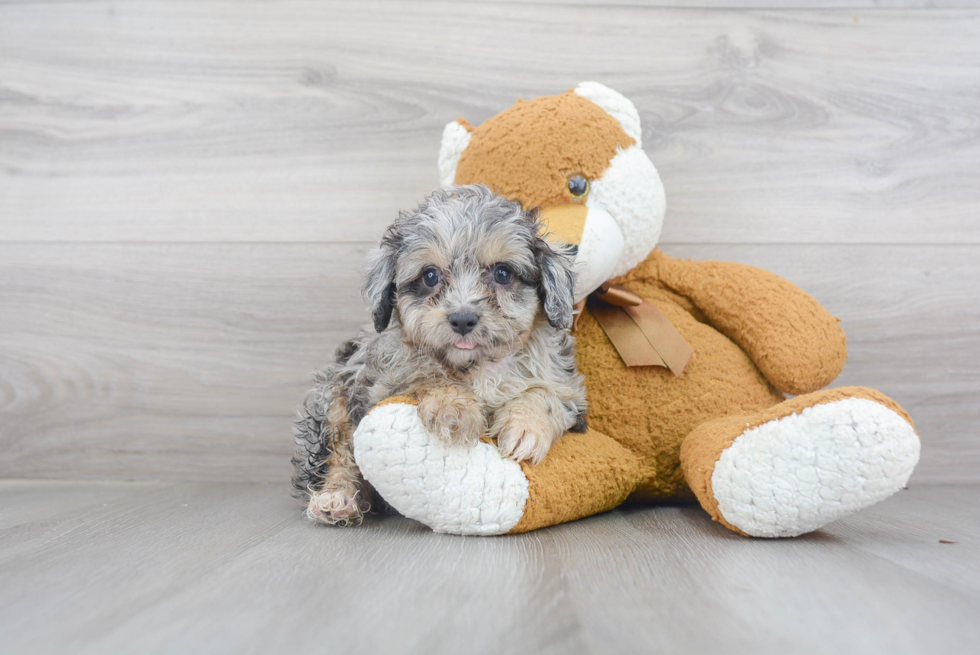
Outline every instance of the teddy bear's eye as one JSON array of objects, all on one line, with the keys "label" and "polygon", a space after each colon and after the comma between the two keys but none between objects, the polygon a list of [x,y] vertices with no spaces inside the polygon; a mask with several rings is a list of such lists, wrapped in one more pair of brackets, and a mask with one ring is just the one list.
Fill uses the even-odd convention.
[{"label": "teddy bear's eye", "polygon": [[578,199],[584,198],[589,193],[589,182],[583,176],[577,175],[568,179],[568,189],[572,197]]}]

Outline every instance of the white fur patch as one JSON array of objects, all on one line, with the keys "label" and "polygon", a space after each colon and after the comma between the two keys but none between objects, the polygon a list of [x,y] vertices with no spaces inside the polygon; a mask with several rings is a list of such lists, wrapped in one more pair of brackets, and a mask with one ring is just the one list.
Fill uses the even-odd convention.
[{"label": "white fur patch", "polygon": [[438,162],[440,181],[443,186],[449,186],[454,184],[458,163],[462,154],[469,145],[472,134],[456,121],[446,124],[443,132]]},{"label": "white fur patch", "polygon": [[639,115],[635,105],[623,95],[599,83],[588,81],[579,84],[573,91],[578,95],[591,101],[603,109],[619,122],[624,131],[636,141],[636,145],[642,147],[642,133]]},{"label": "white fur patch", "polygon": [[[617,153],[600,179],[594,180],[590,185],[590,192],[586,201],[591,213],[592,207],[601,208],[610,214],[619,226],[622,235],[627,235],[621,257],[609,276],[616,277],[624,274],[639,265],[658,244],[666,208],[665,192],[657,171],[645,152],[639,146],[633,146]],[[584,239],[581,248],[589,248]]]},{"label": "white fur patch", "polygon": [[851,398],[807,408],[800,413],[774,420],[743,433],[720,455],[712,476],[713,493],[725,520],[749,535],[760,537],[786,537],[804,534],[887,498],[905,486],[919,458],[920,442],[911,425],[896,413],[882,405],[867,399]]},{"label": "white fur patch", "polygon": [[437,532],[465,535],[496,535],[508,533],[521,519],[528,496],[528,483],[519,464],[503,458],[493,445],[481,442],[475,446],[447,445],[430,435],[423,426],[414,405],[392,403],[373,409],[361,422],[353,437],[355,460],[365,478],[379,491],[383,498],[403,515],[421,522]]}]

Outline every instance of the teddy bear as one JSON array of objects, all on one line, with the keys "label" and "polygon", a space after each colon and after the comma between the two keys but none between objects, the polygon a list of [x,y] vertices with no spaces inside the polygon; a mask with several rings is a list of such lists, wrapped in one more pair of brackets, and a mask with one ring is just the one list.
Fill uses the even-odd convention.
[{"label": "teddy bear", "polygon": [[576,247],[576,355],[589,397],[588,431],[563,435],[537,467],[503,458],[489,439],[474,446],[447,445],[426,432],[409,397],[389,398],[370,410],[354,434],[354,456],[364,476],[393,508],[439,532],[475,535],[521,533],[611,510],[626,501],[656,503],[696,500],[713,519],[738,534],[757,537],[788,537],[804,534],[882,500],[903,488],[917,463],[921,444],[910,417],[897,403],[876,390],[860,387],[824,388],[838,376],[847,358],[846,340],[838,320],[801,289],[770,272],[733,262],[676,260],[656,247],[667,205],[657,169],[643,150],[639,112],[626,97],[596,82],[585,82],[565,93],[519,102],[476,127],[461,119],[445,126],[438,167],[443,185],[481,183],[537,212],[552,238]]}]

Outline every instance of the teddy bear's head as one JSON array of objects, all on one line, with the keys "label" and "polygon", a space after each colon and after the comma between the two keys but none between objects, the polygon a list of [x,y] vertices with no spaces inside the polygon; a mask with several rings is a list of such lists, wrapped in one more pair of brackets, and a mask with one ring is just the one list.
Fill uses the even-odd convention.
[{"label": "teddy bear's head", "polygon": [[566,93],[519,102],[475,128],[463,119],[449,123],[444,130],[439,159],[441,181],[444,185],[481,183],[528,208],[540,208],[540,217],[554,237],[578,247],[576,301],[581,300],[608,279],[624,274],[642,261],[657,244],[665,211],[665,194],[657,171],[641,147],[640,117],[634,105],[622,95],[596,82],[584,82]]}]

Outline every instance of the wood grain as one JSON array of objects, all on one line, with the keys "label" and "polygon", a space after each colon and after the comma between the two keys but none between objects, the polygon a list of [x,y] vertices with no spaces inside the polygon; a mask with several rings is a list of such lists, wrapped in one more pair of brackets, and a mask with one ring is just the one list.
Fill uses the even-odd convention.
[{"label": "wood grain", "polygon": [[871,0],[754,0],[761,10],[725,9],[730,0],[676,3],[346,2],[303,0],[264,2],[85,1],[0,4],[0,476],[162,479],[279,480],[287,476],[288,419],[314,368],[366,317],[356,291],[363,254],[398,210],[417,202],[435,183],[435,156],[443,123],[461,115],[479,123],[521,97],[557,92],[587,78],[603,80],[633,98],[645,120],[644,146],[659,167],[670,199],[664,240],[674,255],[742,261],[772,270],[804,286],[845,322],[852,357],[839,382],[880,387],[912,411],[926,446],[915,481],[980,481],[980,319],[978,287],[980,128],[980,9],[899,9],[924,3],[887,0],[888,11],[867,8]]},{"label": "wood grain", "polygon": [[[284,480],[288,476],[289,420],[309,382],[310,370],[327,362],[336,346],[368,318],[357,289],[366,244],[0,244],[0,453],[0,477],[262,480]],[[772,270],[802,286],[842,319],[849,338],[850,360],[838,383],[871,385],[894,397],[912,413],[924,442],[922,461],[913,481],[978,481],[980,468],[975,426],[980,424],[980,284],[980,246],[742,245],[674,244],[663,247],[674,256],[740,261]]]},{"label": "wood grain", "polygon": [[[0,478],[62,478],[48,481],[0,479],[0,652],[170,652],[641,653],[925,653],[973,651],[980,636],[980,486],[929,487],[924,482],[980,483],[980,184],[980,3],[975,0],[540,0],[536,3],[285,0],[280,2],[0,0]],[[523,97],[559,92],[586,78],[605,82],[634,99],[644,122],[644,146],[662,173],[669,199],[664,249],[675,256],[739,261],[769,269],[799,284],[840,317],[849,336],[850,359],[838,383],[879,387],[911,411],[923,440],[923,458],[908,491],[804,538],[780,541],[745,540],[712,523],[697,507],[629,508],[531,534],[491,539],[446,537],[401,517],[374,518],[355,531],[310,525],[287,494],[290,416],[314,369],[368,317],[357,292],[364,253],[397,211],[415,203],[436,183],[435,159],[442,125],[461,115],[478,123]]]},{"label": "wood grain", "polygon": [[980,243],[978,168],[980,164],[980,10],[721,10],[602,5],[288,1],[275,3],[202,1],[0,3],[0,239],[8,241],[364,241],[372,238],[399,210],[418,201],[436,182],[435,160],[442,125],[460,115],[479,123],[518,98],[559,92],[586,78],[607,82],[636,101],[645,125],[645,148],[661,170],[670,203],[664,239],[674,242]]},{"label": "wood grain", "polygon": [[[576,5],[623,6],[675,8],[758,9],[848,9],[923,8],[976,8],[980,4],[975,0],[536,0],[537,4],[561,6]],[[523,0],[484,0],[490,3],[503,5],[520,4]]]},{"label": "wood grain", "polygon": [[0,369],[2,475],[53,477],[185,477],[229,479],[281,479],[288,471],[288,423],[315,366],[325,364],[335,348],[368,317],[359,298],[359,282],[365,248],[357,246],[177,245],[134,246],[4,245],[0,327],[3,344]]},{"label": "wood grain", "polygon": [[[371,520],[358,529],[329,529],[306,522],[279,485],[197,483],[106,483],[0,481],[0,617],[0,651],[39,653],[329,652],[334,653],[731,653],[906,653],[971,652],[979,635],[975,617],[980,609],[978,512],[980,487],[916,487],[814,534],[791,540],[752,540],[739,537],[713,523],[696,507],[622,510],[530,534],[496,538],[466,538],[437,535],[400,516]],[[30,503],[32,512],[9,516],[21,503]]]}]

